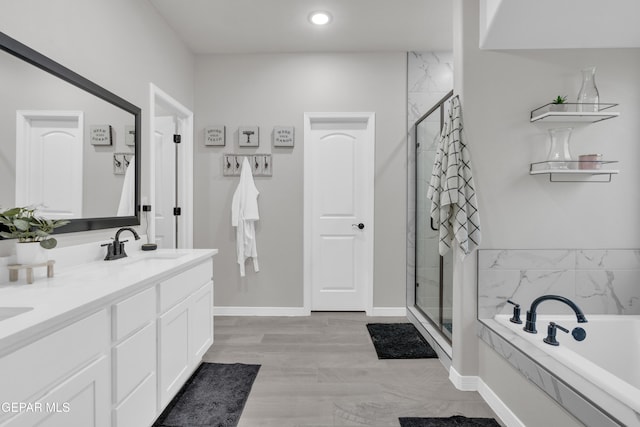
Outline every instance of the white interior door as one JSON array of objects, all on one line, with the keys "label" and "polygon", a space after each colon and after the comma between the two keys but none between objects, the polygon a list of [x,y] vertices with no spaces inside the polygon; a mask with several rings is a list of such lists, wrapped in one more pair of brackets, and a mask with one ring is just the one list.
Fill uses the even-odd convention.
[{"label": "white interior door", "polygon": [[373,212],[375,125],[373,113],[306,113],[305,121],[305,280],[310,296],[310,310],[370,311],[372,307],[373,257]]},{"label": "white interior door", "polygon": [[159,248],[176,248],[176,221],[172,211],[176,204],[176,151],[173,135],[177,132],[174,117],[155,117],[156,124],[154,133],[155,155],[155,205],[154,209],[155,225],[155,242]]},{"label": "white interior door", "polygon": [[83,196],[83,112],[49,111],[17,111],[16,160],[16,206],[37,206],[39,214],[45,217],[55,219],[82,218]]}]

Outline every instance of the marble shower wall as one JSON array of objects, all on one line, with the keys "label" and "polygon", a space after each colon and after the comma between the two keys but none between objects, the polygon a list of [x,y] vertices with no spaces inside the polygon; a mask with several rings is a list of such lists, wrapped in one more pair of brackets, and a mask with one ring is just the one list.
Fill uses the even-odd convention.
[{"label": "marble shower wall", "polygon": [[[505,301],[509,299],[521,304],[523,316],[533,300],[539,296],[547,294],[557,294],[573,300],[587,314],[640,314],[640,250],[595,250],[572,249],[568,250],[478,250],[478,318],[491,318],[496,314],[508,314],[512,312],[512,306]],[[562,303],[550,301],[539,306],[538,312],[550,314],[570,312]]]},{"label": "marble shower wall", "polygon": [[[408,52],[408,93],[407,122],[408,136],[408,192],[407,245],[407,295],[413,295],[415,282],[433,284],[438,282],[438,259],[436,234],[431,232],[428,223],[418,227],[416,237],[416,225],[415,221],[416,209],[421,212],[421,217],[428,218],[429,205],[425,195],[416,206],[413,196],[416,188],[415,174],[416,170],[416,161],[419,166],[418,177],[424,185],[431,175],[431,169],[435,156],[435,138],[439,132],[439,116],[434,114],[431,119],[424,122],[418,129],[420,141],[430,141],[422,145],[416,154],[413,130],[416,121],[453,88],[453,52]],[[424,250],[433,249],[427,257],[433,259],[433,263],[419,271],[416,279],[415,274],[415,255],[416,243]],[[428,290],[432,286],[422,287],[426,293],[419,293],[417,297],[426,305],[431,304],[426,300],[431,299]]]},{"label": "marble shower wall", "polygon": [[418,118],[428,111],[433,105],[453,89],[453,52],[408,52],[408,120],[409,128],[412,128]]}]

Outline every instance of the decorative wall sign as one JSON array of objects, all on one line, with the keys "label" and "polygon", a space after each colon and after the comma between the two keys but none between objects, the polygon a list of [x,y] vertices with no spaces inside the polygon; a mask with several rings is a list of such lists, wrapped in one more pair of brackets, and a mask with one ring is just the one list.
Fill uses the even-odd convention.
[{"label": "decorative wall sign", "polygon": [[205,145],[210,146],[225,146],[226,136],[226,127],[222,125],[217,126],[212,126],[206,127],[204,131],[205,137]]},{"label": "decorative wall sign", "polygon": [[273,145],[276,147],[294,147],[294,137],[295,127],[291,126],[275,126],[273,132]]},{"label": "decorative wall sign", "polygon": [[241,126],[238,130],[238,138],[240,147],[259,147],[259,126]]},{"label": "decorative wall sign", "polygon": [[113,173],[117,175],[124,175],[135,153],[113,153]]},{"label": "decorative wall sign", "polygon": [[131,125],[126,125],[125,128],[125,144],[128,146],[134,146],[135,144],[135,126]]},{"label": "decorative wall sign", "polygon": [[90,143],[93,145],[112,145],[112,129],[110,125],[94,125],[90,127]]}]

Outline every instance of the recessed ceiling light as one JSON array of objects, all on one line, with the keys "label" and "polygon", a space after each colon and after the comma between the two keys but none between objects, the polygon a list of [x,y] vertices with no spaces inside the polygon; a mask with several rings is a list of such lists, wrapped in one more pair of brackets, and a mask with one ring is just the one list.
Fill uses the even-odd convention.
[{"label": "recessed ceiling light", "polygon": [[319,25],[319,26],[328,24],[331,20],[332,19],[331,15],[327,12],[321,11],[315,11],[317,12],[313,12],[309,15],[309,19],[312,24]]}]

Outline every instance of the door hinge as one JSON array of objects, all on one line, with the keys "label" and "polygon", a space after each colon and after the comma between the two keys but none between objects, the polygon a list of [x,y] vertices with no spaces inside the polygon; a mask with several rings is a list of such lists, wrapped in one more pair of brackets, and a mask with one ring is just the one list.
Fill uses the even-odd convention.
[{"label": "door hinge", "polygon": [[179,207],[174,207],[173,212],[174,216],[180,216],[181,214],[181,208]]},{"label": "door hinge", "polygon": [[181,143],[181,135],[177,134],[174,134],[173,137],[173,142],[177,144]]}]

